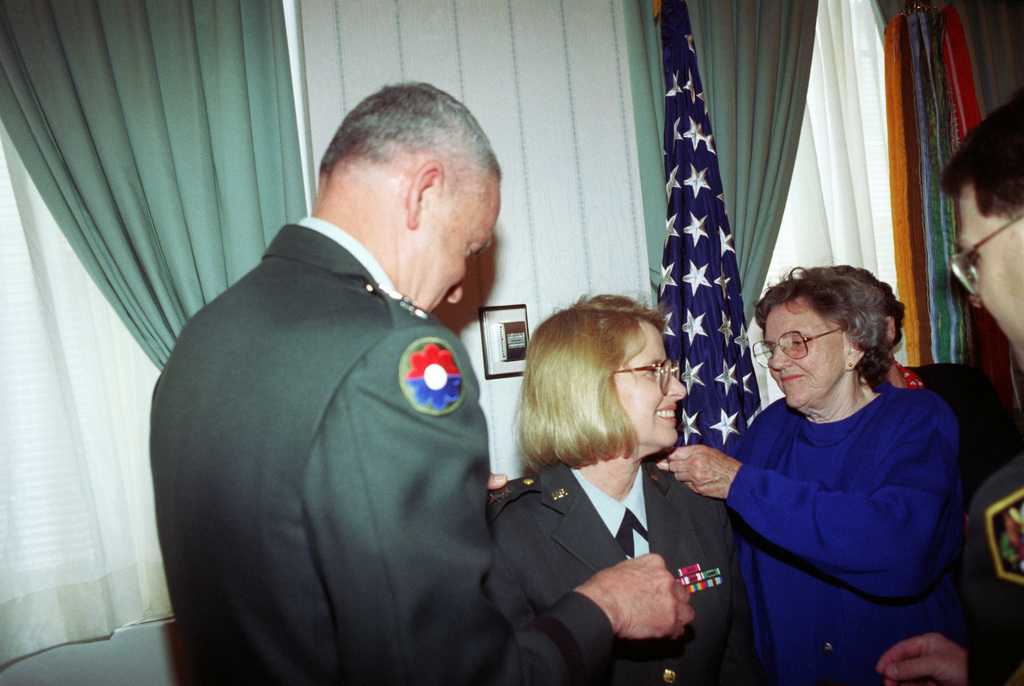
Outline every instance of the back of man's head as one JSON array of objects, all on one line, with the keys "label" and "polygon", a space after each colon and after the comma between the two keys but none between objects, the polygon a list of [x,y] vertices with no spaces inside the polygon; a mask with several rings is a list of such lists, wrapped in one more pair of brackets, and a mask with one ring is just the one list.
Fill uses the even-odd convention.
[{"label": "back of man's head", "polygon": [[327,149],[320,166],[320,175],[327,175],[339,165],[350,161],[363,160],[380,163],[388,162],[400,151],[439,153],[493,175],[500,181],[500,168],[489,142],[478,122],[464,105],[448,94],[427,83],[405,83],[385,87],[365,99],[347,114]]},{"label": "back of man's head", "polygon": [[1010,216],[1024,208],[1024,90],[1021,90],[1007,103],[998,108],[968,133],[952,159],[943,172],[941,179],[942,190],[953,197],[959,197],[965,187],[973,185],[977,206],[983,216]]}]

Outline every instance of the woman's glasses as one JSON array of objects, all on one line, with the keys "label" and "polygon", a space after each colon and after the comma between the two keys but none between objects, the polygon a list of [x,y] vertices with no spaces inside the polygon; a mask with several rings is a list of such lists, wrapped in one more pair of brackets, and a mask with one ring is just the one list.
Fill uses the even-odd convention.
[{"label": "woman's glasses", "polygon": [[752,351],[755,358],[765,368],[769,367],[776,350],[779,350],[792,359],[800,359],[806,357],[808,353],[807,343],[811,341],[829,334],[846,330],[840,327],[823,333],[810,336],[804,336],[798,331],[787,332],[781,335],[778,342],[774,344],[768,341],[762,341],[755,343],[752,347]]},{"label": "woman's glasses", "polygon": [[612,373],[615,374],[629,372],[638,372],[657,373],[660,388],[663,395],[668,394],[672,378],[678,378],[679,370],[679,364],[666,359],[660,362],[649,365],[639,367],[617,370]]}]

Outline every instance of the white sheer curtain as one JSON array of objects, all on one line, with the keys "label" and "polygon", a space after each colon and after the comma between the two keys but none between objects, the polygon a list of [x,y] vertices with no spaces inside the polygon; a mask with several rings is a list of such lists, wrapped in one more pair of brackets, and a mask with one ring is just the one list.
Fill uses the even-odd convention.
[{"label": "white sheer curtain", "polygon": [[148,455],[149,398],[158,372],[128,332],[81,266],[33,187],[3,129],[0,153],[0,577],[0,666],[16,658],[58,644],[107,636],[124,624],[166,615],[170,612],[154,521]]},{"label": "white sheer curtain", "polygon": [[[873,0],[821,0],[819,7],[807,103],[793,178],[778,241],[768,273],[766,287],[777,281],[790,268],[843,264],[864,267],[897,289],[890,208],[884,90],[883,49],[873,12]],[[775,383],[758,367],[763,406],[782,396]],[[759,340],[761,331],[751,325],[752,340]]]}]

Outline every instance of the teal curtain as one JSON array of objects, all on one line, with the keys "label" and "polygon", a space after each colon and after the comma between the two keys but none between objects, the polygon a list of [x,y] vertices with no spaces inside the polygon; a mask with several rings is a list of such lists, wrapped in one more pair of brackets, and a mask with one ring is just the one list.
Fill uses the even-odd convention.
[{"label": "teal curtain", "polygon": [[664,128],[665,94],[660,33],[651,0],[628,0],[623,3],[635,132],[637,143],[639,172],[648,252],[649,272],[653,298],[656,302],[665,236],[667,203],[664,174],[662,134]]},{"label": "teal curtain", "polygon": [[0,116],[37,188],[79,258],[153,361],[162,367],[185,321],[258,262],[267,244],[282,224],[306,214],[298,138],[281,1],[209,0],[0,0]]},{"label": "teal curtain", "polygon": [[745,317],[750,320],[768,270],[789,190],[806,102],[817,14],[817,0],[702,0],[689,3],[689,12],[719,160],[726,205],[732,228],[742,284]]},{"label": "teal curtain", "polygon": [[[704,86],[743,289],[745,316],[750,319],[768,270],[787,199],[806,100],[817,15],[817,0],[688,0],[688,7],[702,81]],[[648,244],[658,255],[650,255],[650,264],[660,266],[664,236],[665,196],[659,144],[658,169],[661,221],[647,220]],[[655,31],[644,31],[648,41],[658,41],[660,70],[660,39]],[[641,161],[641,174],[647,174],[654,165]],[[631,59],[631,71],[635,78],[638,65]]]}]

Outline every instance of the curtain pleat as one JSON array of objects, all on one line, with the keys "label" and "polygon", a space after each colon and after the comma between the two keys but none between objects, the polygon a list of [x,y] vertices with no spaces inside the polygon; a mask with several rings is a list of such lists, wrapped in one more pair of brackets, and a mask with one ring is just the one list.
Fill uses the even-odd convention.
[{"label": "curtain pleat", "polygon": [[305,214],[297,131],[288,63],[283,11],[280,2],[250,3],[233,0],[83,0],[75,3],[5,0],[0,3],[0,116],[40,193],[83,264],[154,362],[161,367],[186,319],[257,263],[267,243],[281,225]]},{"label": "curtain pleat", "polygon": [[[897,273],[897,285],[901,300],[905,307],[904,331],[905,349],[909,366],[921,365],[921,353],[917,290],[914,285],[914,253],[912,249],[908,190],[909,182],[908,148],[904,133],[904,114],[901,90],[887,87],[886,92],[889,161],[890,159],[890,188],[894,241],[894,250]],[[906,20],[898,14],[885,30],[885,78],[888,83],[902,78],[902,52],[899,48],[900,32],[899,23]]]},{"label": "curtain pleat", "polygon": [[[817,0],[693,0],[687,3],[698,61],[701,67],[710,119],[713,127],[727,210],[731,225],[739,266],[746,320],[750,319],[768,270],[781,223],[800,136],[813,51]],[[665,229],[656,227],[659,246]]]}]

